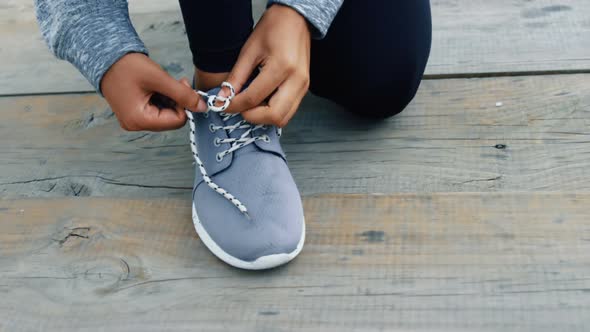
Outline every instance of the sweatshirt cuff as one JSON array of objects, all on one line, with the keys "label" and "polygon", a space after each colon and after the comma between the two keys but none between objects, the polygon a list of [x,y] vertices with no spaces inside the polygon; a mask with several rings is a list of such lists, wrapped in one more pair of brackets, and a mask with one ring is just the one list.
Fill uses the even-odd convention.
[{"label": "sweatshirt cuff", "polygon": [[58,47],[59,51],[57,56],[70,62],[81,72],[101,95],[100,84],[103,76],[112,65],[127,53],[143,53],[147,55],[148,51],[133,27],[128,14],[127,5],[123,8],[109,7],[103,7],[98,10],[88,13],[76,13],[72,16],[60,42],[69,47]]},{"label": "sweatshirt cuff", "polygon": [[288,6],[300,13],[312,26],[312,37],[315,39],[321,39],[325,37],[331,24],[339,10],[344,0],[269,0],[267,7],[268,7],[274,4],[280,4]]}]

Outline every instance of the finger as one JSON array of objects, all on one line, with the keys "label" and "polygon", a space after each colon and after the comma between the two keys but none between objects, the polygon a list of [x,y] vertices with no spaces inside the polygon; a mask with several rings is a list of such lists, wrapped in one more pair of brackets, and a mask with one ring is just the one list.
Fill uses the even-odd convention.
[{"label": "finger", "polygon": [[190,83],[188,79],[189,78],[183,77],[178,81],[182,84],[190,88],[192,88]]},{"label": "finger", "polygon": [[297,110],[305,93],[305,90],[300,88],[300,85],[294,80],[288,80],[283,84],[271,98],[268,105],[262,105],[246,111],[242,113],[242,115],[246,121],[256,124],[265,124],[274,125],[278,127],[284,127],[291,119]]},{"label": "finger", "polygon": [[[230,83],[234,88],[237,94],[241,91],[243,86],[247,81],[260,62],[253,48],[245,46],[240,53],[237,60],[232,69],[226,81]],[[222,89],[219,94],[220,95],[225,97],[229,96],[227,89]]]},{"label": "finger", "polygon": [[[149,99],[149,103],[156,106],[160,110],[167,108],[168,109],[175,110],[179,112],[184,112],[185,108],[181,106],[174,100],[162,94],[154,91]],[[179,82],[185,86],[190,87],[188,79],[182,78]]]},{"label": "finger", "polygon": [[[206,102],[204,102],[202,98],[197,94],[199,98],[199,102],[197,106],[197,112],[206,112],[207,110]],[[186,77],[182,77],[180,80],[181,83],[186,86],[193,90],[193,89],[190,82],[189,81]],[[193,111],[195,110],[190,110]]]},{"label": "finger", "polygon": [[197,112],[206,110],[206,104],[198,94],[191,88],[190,84],[185,84],[179,81],[177,81],[154,63],[149,73],[145,75],[146,79],[143,83],[145,88],[151,91],[160,93],[174,100],[180,107],[188,109],[194,112]]},{"label": "finger", "polygon": [[280,68],[272,62],[263,67],[260,73],[254,80],[247,89],[234,97],[226,113],[236,113],[245,111],[261,105],[264,100],[268,98],[287,77],[288,75],[284,68]]},{"label": "finger", "polygon": [[187,119],[186,113],[182,109],[181,111],[165,108],[167,109],[159,109],[153,105],[146,104],[145,108],[140,112],[140,116],[134,121],[134,125],[144,130],[155,131],[161,131],[177,129],[183,127]]}]

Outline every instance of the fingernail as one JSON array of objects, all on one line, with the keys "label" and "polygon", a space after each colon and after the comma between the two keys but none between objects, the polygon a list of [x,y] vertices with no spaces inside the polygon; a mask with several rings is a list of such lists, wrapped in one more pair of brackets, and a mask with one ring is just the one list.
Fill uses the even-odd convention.
[{"label": "fingernail", "polygon": [[219,90],[218,96],[225,97],[229,96],[229,91],[226,91],[230,89],[223,87]]},{"label": "fingernail", "polygon": [[205,102],[200,98],[199,97],[199,101],[197,105],[197,111],[200,112],[205,112],[207,111],[207,107]]}]

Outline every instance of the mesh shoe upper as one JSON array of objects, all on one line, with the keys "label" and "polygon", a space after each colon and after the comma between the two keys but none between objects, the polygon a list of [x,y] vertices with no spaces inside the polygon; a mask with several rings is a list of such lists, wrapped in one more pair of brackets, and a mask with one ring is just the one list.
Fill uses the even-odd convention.
[{"label": "mesh shoe upper", "polygon": [[[216,144],[215,139],[238,138],[247,130],[239,129],[229,132],[223,129],[212,131],[210,126],[220,127],[234,124],[244,119],[238,115],[227,121],[223,122],[223,114],[209,112],[205,114],[193,114],[196,131],[194,137],[199,155],[211,179],[218,185],[240,200],[248,209],[248,215],[243,214],[227,199],[210,188],[197,168],[193,193],[194,205],[199,221],[213,241],[224,251],[232,256],[244,261],[253,261],[260,257],[269,255],[294,252],[301,238],[304,220],[302,204],[296,185],[287,166],[275,127],[270,126],[250,132],[251,137],[267,136],[265,140],[260,139],[229,154],[219,160],[216,155],[229,149],[231,144]],[[211,90],[209,94],[216,94],[218,90]]]}]

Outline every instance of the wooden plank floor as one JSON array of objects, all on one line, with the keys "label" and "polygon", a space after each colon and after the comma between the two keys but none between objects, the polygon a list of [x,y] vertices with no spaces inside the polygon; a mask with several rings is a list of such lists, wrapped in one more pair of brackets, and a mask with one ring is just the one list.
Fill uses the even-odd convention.
[{"label": "wooden plank floor", "polygon": [[[590,45],[589,2],[584,0],[486,1],[433,0],[433,49],[426,77],[415,100],[400,116],[378,123],[361,120],[320,99],[309,95],[282,138],[292,172],[303,195],[308,230],[306,248],[294,262],[277,270],[255,273],[236,270],[218,261],[205,249],[194,232],[190,216],[190,193],[194,172],[185,130],[162,133],[128,133],[121,130],[109,108],[70,65],[53,59],[39,37],[30,0],[8,0],[0,6],[0,268],[0,331],[517,331],[590,331]],[[178,6],[176,1],[131,0],[130,8],[135,25],[157,61],[174,76],[191,76],[192,66]],[[253,0],[257,17],[264,7],[265,0]]]},{"label": "wooden plank floor", "polygon": [[[590,72],[590,54],[588,47],[590,2],[586,0],[543,0],[531,1],[509,0],[473,0],[469,1],[433,0],[432,5],[434,31],[432,51],[427,71],[427,77],[452,77],[502,75],[527,72],[541,73],[548,72]],[[13,94],[92,91],[91,87],[73,67],[66,63],[53,58],[42,41],[34,18],[31,0],[11,0],[0,8],[0,38],[3,42],[0,53],[0,95]],[[135,27],[150,50],[151,56],[173,75],[191,77],[193,68],[189,49],[177,1],[135,1],[130,2],[130,9]],[[257,17],[267,0],[254,0]]]},{"label": "wooden plank floor", "polygon": [[[590,190],[590,75],[564,75],[499,78],[438,80],[425,81],[412,105],[400,115],[382,123],[364,122],[316,98],[309,98],[286,130],[282,141],[298,186],[303,194],[328,193],[359,193],[574,190]],[[4,111],[0,125],[0,194],[6,197],[104,196],[165,197],[188,197],[192,184],[193,171],[186,130],[162,133],[126,133],[121,130],[106,103],[94,94],[39,96],[0,98],[0,109]],[[503,107],[495,107],[498,101],[503,103]]]},{"label": "wooden plank floor", "polygon": [[307,196],[304,202],[308,226],[307,244],[301,255],[289,265],[266,273],[246,272],[230,268],[213,257],[196,237],[190,218],[190,201],[163,199],[146,200],[97,198],[75,199],[33,199],[0,201],[0,218],[3,222],[0,245],[0,329],[8,331],[50,330],[63,331],[95,330],[122,331],[202,330],[215,331],[281,331],[292,330],[325,331],[457,330],[468,331],[586,331],[590,323],[590,226],[588,222],[589,194],[459,194],[335,195]]}]

